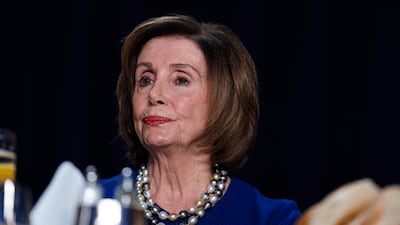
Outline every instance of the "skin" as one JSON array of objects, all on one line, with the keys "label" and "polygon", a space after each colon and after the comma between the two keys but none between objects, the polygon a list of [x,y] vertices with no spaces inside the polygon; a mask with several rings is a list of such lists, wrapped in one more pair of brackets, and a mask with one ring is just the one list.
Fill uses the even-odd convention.
[{"label": "skin", "polygon": [[186,210],[197,201],[206,190],[211,178],[211,166],[209,160],[209,156],[199,152],[198,143],[196,139],[204,129],[207,121],[209,102],[207,80],[207,68],[204,55],[196,43],[181,36],[174,35],[153,38],[146,43],[139,55],[135,75],[136,83],[132,100],[133,108],[134,126],[140,140],[149,152],[149,159],[148,166],[151,191],[153,200],[164,209],[171,213]]}]

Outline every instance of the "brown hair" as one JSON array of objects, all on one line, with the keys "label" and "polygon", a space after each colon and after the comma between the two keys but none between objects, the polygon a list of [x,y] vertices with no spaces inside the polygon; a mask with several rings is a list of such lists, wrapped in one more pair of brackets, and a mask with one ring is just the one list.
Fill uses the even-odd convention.
[{"label": "brown hair", "polygon": [[124,38],[121,55],[122,67],[118,82],[116,91],[119,107],[119,124],[120,134],[127,145],[133,164],[137,166],[147,161],[148,153],[141,144],[135,132],[132,112],[133,112],[131,101],[135,84],[134,76],[137,58],[144,44],[151,39],[158,36],[173,35],[182,35],[198,44],[205,57],[207,68],[208,83],[210,92],[210,110],[206,128],[200,140],[202,146],[208,146],[207,150],[211,155],[211,163],[217,163],[226,170],[233,171],[242,167],[247,160],[249,152],[253,147],[255,139],[259,114],[258,86],[256,68],[252,59],[246,48],[232,30],[223,24],[198,22],[192,17],[184,15],[166,15],[159,17],[151,18],[138,25],[129,35]]}]

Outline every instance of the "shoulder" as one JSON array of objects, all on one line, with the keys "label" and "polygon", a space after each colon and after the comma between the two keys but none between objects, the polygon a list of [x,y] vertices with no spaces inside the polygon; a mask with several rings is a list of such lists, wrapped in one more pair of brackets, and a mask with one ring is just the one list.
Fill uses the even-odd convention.
[{"label": "shoulder", "polygon": [[255,187],[236,177],[232,177],[232,181],[224,200],[228,205],[232,204],[238,206],[230,210],[238,210],[238,212],[248,212],[248,219],[253,221],[253,224],[269,224],[292,225],[300,217],[301,213],[296,202],[290,199],[276,199],[270,198],[264,195]]},{"label": "shoulder", "polygon": [[[112,177],[99,180],[99,184],[102,186],[103,190],[103,197],[106,198],[113,198],[115,189],[120,182],[122,178],[122,176],[123,175],[119,174]],[[134,179],[136,178],[137,174],[137,170],[133,170],[132,177]]]}]

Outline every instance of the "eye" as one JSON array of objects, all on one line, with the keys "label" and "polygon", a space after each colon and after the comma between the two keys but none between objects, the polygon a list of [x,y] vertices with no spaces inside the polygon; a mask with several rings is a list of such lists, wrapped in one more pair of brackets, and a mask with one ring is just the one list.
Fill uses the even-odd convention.
[{"label": "eye", "polygon": [[140,78],[138,82],[139,86],[141,87],[145,87],[153,83],[154,81],[150,78],[146,76],[144,76]]},{"label": "eye", "polygon": [[187,78],[183,77],[177,77],[175,81],[175,84],[181,86],[181,85],[186,86],[189,84],[189,80]]}]

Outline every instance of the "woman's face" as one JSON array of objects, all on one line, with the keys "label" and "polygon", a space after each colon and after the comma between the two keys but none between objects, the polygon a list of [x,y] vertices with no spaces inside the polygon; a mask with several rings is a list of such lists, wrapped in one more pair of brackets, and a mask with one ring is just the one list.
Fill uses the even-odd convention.
[{"label": "woman's face", "polygon": [[204,130],[207,119],[209,103],[208,98],[207,71],[204,55],[196,43],[181,36],[164,36],[154,38],[148,41],[144,46],[138,57],[135,78],[136,82],[132,99],[135,130],[143,145],[147,148],[169,147],[182,148],[187,148],[194,145],[195,140]]}]

